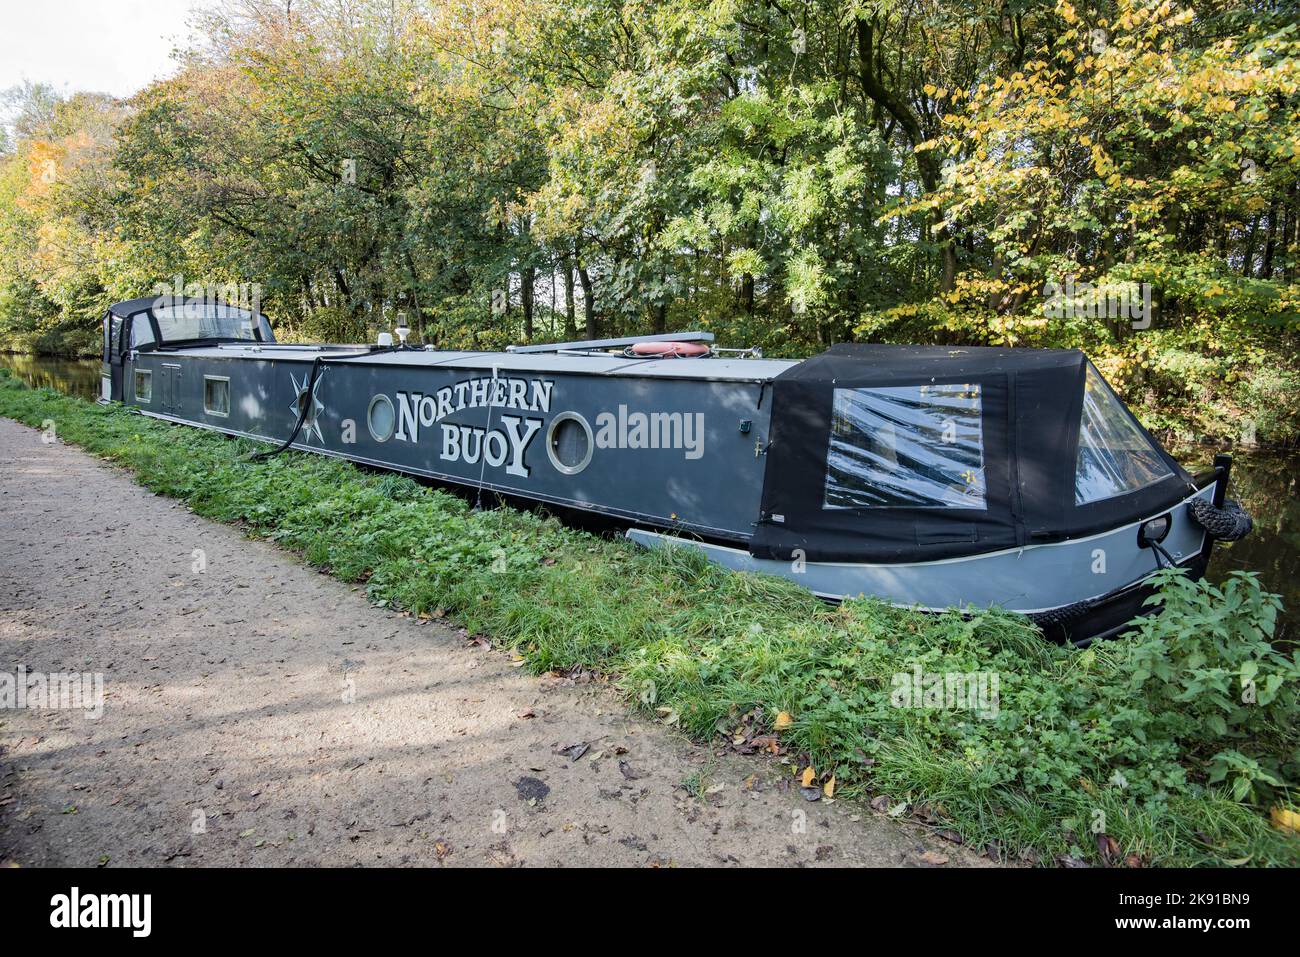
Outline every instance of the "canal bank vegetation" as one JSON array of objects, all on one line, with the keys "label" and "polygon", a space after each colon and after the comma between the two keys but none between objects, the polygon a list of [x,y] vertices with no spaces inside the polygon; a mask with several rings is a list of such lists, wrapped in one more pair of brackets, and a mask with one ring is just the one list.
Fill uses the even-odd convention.
[{"label": "canal bank vegetation", "polygon": [[830,607],[790,582],[728,572],[678,550],[651,552],[570,528],[547,516],[505,507],[478,511],[461,498],[397,475],[365,471],[342,461],[295,453],[252,464],[247,454],[264,447],[26,387],[0,372],[0,412],[131,469],[145,488],[180,499],[195,512],[278,544],[345,581],[363,583],[370,600],[420,617],[448,618],[514,652],[534,671],[603,675],[635,708],[712,746],[761,755],[809,799],[863,798],[883,812],[920,821],[1011,861],[1097,865],[1300,864],[1300,839],[1270,822],[1271,809],[1292,807],[1292,789],[1300,780],[1296,728],[1300,713],[1300,664],[1269,644],[1280,605],[1251,575],[1237,573],[1221,588],[1167,574],[1162,594],[1165,612],[1130,638],[1077,652],[1046,643],[1023,617],[1002,613],[924,615],[861,599]]},{"label": "canal bank vegetation", "polygon": [[653,0],[296,1],[212,0],[198,19],[199,44],[178,54],[178,72],[126,100],[29,86],[12,92],[0,152],[0,348],[94,353],[96,324],[107,304],[167,288],[258,283],[266,309],[289,337],[362,341],[403,314],[420,342],[491,348],[526,339],[569,339],[705,326],[731,345],[759,345],[773,355],[805,356],[839,340],[1082,347],[1150,425],[1194,443],[1213,437],[1286,444],[1300,438],[1300,272],[1300,45],[1291,4],[1253,0],[899,0],[889,3],[842,0]]}]

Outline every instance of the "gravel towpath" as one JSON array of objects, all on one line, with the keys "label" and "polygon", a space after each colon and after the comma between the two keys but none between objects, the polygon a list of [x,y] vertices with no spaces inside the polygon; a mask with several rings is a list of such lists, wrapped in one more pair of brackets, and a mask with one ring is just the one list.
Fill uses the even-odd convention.
[{"label": "gravel towpath", "polygon": [[928,833],[845,801],[805,802],[776,761],[715,753],[629,712],[607,689],[562,678],[531,676],[501,652],[473,646],[453,626],[409,619],[371,606],[358,590],[307,568],[290,555],[143,490],[124,471],[4,418],[0,420],[0,675],[102,674],[102,715],[94,717],[93,676],[82,708],[0,709],[0,862],[24,866],[287,865],[944,866],[988,863]]}]

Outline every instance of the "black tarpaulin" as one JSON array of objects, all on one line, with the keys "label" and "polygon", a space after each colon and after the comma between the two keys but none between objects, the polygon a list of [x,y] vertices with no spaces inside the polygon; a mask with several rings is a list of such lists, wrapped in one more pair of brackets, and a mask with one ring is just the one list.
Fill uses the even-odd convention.
[{"label": "black tarpaulin", "polygon": [[[814,561],[919,561],[971,554],[1091,533],[1144,517],[1178,502],[1187,490],[1187,476],[1112,395],[1078,350],[841,344],[784,372],[772,385],[772,419],[761,514],[750,549],[756,557]],[[1111,441],[1125,448],[1079,455],[1080,426],[1088,393],[1088,443]],[[1076,499],[1099,494],[1105,497],[1081,504]]]}]

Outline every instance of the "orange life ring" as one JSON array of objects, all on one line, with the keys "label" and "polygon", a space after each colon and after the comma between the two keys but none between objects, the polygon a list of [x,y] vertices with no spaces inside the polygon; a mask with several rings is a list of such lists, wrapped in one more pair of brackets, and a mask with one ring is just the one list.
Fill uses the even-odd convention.
[{"label": "orange life ring", "polygon": [[693,357],[705,355],[711,351],[709,346],[703,344],[671,341],[637,342],[631,348],[632,354],[640,356],[681,357]]}]

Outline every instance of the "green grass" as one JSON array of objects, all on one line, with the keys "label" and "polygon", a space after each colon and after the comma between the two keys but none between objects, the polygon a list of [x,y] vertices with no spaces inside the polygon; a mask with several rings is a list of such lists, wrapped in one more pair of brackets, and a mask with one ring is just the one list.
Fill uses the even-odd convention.
[{"label": "green grass", "polygon": [[[1045,864],[1067,854],[1099,863],[1098,829],[1147,864],[1300,864],[1297,840],[1270,827],[1265,809],[1290,800],[1290,786],[1300,778],[1295,730],[1300,668],[1268,645],[1278,602],[1250,576],[1237,576],[1221,589],[1171,578],[1163,593],[1168,610],[1134,638],[1079,652],[1047,644],[1023,617],[1002,613],[923,615],[865,599],[830,607],[787,581],[726,572],[684,549],[653,552],[567,528],[551,517],[504,508],[476,512],[455,495],[323,457],[291,453],[255,465],[242,461],[256,446],[35,389],[0,376],[0,413],[37,427],[51,420],[59,437],[131,469],[144,487],[182,500],[200,516],[241,525],[252,536],[270,539],[347,582],[364,582],[371,601],[417,613],[441,611],[519,652],[535,672],[580,666],[608,674],[632,706],[714,744],[772,731],[780,711],[792,720],[777,732],[792,773],[811,763],[820,781],[835,775],[839,796],[887,795],[892,803],[920,803],[977,847],[994,840],[1009,857],[1031,848]],[[997,713],[986,720],[967,709],[899,707],[894,677],[919,665],[925,674],[986,673],[998,678]],[[1251,702],[1239,701],[1243,677],[1251,681]]]}]

